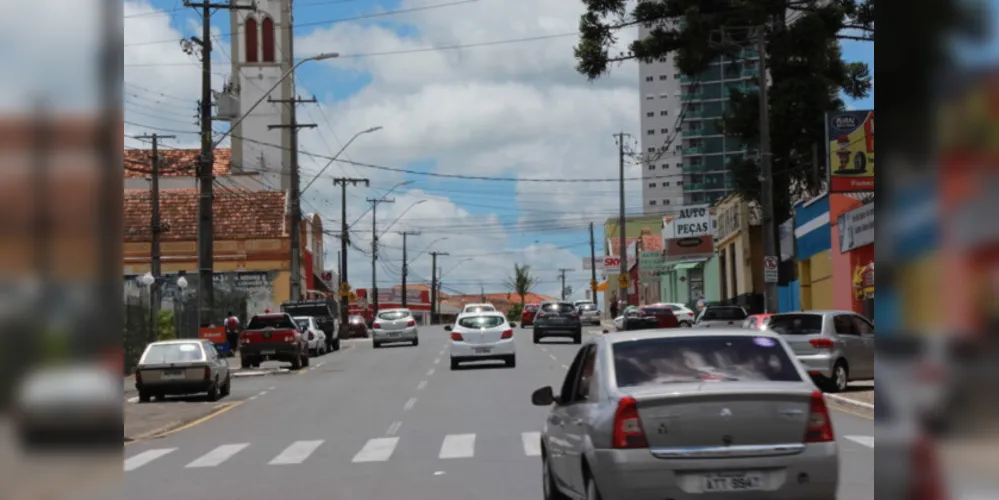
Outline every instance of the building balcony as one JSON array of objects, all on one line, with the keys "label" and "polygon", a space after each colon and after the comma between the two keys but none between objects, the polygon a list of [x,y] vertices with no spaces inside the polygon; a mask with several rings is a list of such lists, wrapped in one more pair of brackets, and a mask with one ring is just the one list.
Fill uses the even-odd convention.
[{"label": "building balcony", "polygon": [[704,186],[703,184],[699,183],[685,183],[683,187],[685,192],[686,191],[698,191],[703,190]]},{"label": "building balcony", "polygon": [[701,147],[688,147],[683,149],[683,154],[686,155],[698,155],[703,154],[703,148]]},{"label": "building balcony", "polygon": [[742,78],[754,78],[758,76],[759,76],[759,70],[755,68],[753,69],[746,69],[742,70],[741,75]]},{"label": "building balcony", "polygon": [[680,79],[682,84],[688,84],[696,82],[699,79],[695,76],[682,74]]},{"label": "building balcony", "polygon": [[744,49],[741,54],[741,58],[748,59],[754,59],[759,57],[759,52],[755,49]]},{"label": "building balcony", "polygon": [[691,92],[682,94],[681,99],[682,101],[687,102],[691,101],[700,100],[704,98],[703,92]]}]

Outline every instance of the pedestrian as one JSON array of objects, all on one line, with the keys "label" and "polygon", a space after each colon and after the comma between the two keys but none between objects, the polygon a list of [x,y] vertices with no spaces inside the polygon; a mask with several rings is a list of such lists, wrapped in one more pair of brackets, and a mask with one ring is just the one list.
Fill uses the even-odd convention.
[{"label": "pedestrian", "polygon": [[231,311],[229,311],[223,325],[225,329],[226,338],[232,353],[236,352],[238,345],[240,323],[238,317]]},{"label": "pedestrian", "polygon": [[612,299],[612,301],[610,307],[611,318],[612,320],[618,317],[618,313],[619,309],[618,304],[616,297]]}]

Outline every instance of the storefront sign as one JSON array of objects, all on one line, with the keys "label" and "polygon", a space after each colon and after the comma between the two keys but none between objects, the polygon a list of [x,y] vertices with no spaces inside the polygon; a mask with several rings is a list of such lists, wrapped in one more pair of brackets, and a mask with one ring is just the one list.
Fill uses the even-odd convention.
[{"label": "storefront sign", "polygon": [[642,251],[639,258],[639,269],[642,274],[649,276],[657,276],[666,270],[666,263],[662,251],[652,250],[654,251]]},{"label": "storefront sign", "polygon": [[831,113],[826,114],[827,149],[826,153],[829,176],[829,191],[833,193],[874,192],[875,164],[874,141],[874,110],[860,110]]},{"label": "storefront sign", "polygon": [[875,223],[874,218],[875,212],[874,203],[872,202],[840,215],[838,220],[840,252],[845,253],[857,248],[874,243],[875,239]]},{"label": "storefront sign", "polygon": [[712,234],[712,219],[709,205],[683,207],[672,220],[672,234],[666,235],[668,239],[686,238],[703,236]]}]

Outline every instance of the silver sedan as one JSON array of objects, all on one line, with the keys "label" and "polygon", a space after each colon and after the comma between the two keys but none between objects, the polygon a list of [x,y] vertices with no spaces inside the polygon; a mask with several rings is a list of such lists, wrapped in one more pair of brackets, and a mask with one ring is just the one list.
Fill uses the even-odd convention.
[{"label": "silver sedan", "polygon": [[559,391],[544,386],[532,395],[534,405],[552,407],[541,434],[543,486],[546,499],[584,498],[614,500],[712,499],[834,500],[838,485],[838,453],[830,416],[822,395],[780,337],[774,333],[729,329],[695,330],[673,329],[615,333],[593,338],[580,349]]}]

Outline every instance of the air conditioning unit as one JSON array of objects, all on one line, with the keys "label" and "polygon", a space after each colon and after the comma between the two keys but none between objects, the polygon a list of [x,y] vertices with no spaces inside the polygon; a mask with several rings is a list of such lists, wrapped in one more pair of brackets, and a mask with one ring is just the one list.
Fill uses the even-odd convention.
[{"label": "air conditioning unit", "polygon": [[232,121],[236,119],[240,116],[240,106],[239,97],[233,93],[227,91],[219,94],[217,100],[217,106],[218,112],[215,119],[223,121]]}]

